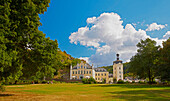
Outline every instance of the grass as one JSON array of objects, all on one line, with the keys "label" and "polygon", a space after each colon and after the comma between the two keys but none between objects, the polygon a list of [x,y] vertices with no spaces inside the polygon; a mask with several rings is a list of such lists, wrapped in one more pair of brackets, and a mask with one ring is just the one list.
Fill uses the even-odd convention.
[{"label": "grass", "polygon": [[0,93],[0,101],[8,101],[12,100],[21,101],[27,100],[28,101],[49,101],[53,100],[60,101],[60,100],[65,101],[103,101],[111,101],[115,100],[124,101],[137,101],[141,100],[144,101],[170,101],[170,87],[167,86],[151,85],[123,84],[115,84],[111,85],[105,84],[85,84],[63,83],[59,83],[57,84],[44,84],[24,85],[10,85],[6,86],[6,92]]}]

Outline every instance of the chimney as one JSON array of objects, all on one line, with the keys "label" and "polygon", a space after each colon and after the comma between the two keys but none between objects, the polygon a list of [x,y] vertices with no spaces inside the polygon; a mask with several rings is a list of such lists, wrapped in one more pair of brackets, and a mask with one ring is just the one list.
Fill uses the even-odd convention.
[{"label": "chimney", "polygon": [[119,54],[116,54],[117,58],[118,61],[119,59]]}]

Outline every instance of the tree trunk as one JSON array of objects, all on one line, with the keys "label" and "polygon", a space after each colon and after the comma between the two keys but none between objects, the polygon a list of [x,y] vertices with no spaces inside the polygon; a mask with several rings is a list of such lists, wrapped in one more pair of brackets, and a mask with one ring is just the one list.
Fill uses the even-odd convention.
[{"label": "tree trunk", "polygon": [[148,73],[149,79],[149,84],[151,84],[151,78],[150,69]]}]

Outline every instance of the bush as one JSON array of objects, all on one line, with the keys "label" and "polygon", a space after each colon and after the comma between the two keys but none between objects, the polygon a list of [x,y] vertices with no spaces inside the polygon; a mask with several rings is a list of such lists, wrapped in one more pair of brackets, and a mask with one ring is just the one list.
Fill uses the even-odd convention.
[{"label": "bush", "polygon": [[118,81],[114,78],[113,81],[115,83]]},{"label": "bush", "polygon": [[34,80],[35,85],[36,84],[39,84],[41,82],[38,80]]},{"label": "bush", "polygon": [[42,84],[46,84],[47,82],[48,81],[44,80],[43,79]]},{"label": "bush", "polygon": [[135,83],[135,81],[132,81],[132,83]]},{"label": "bush", "polygon": [[69,82],[72,83],[80,83],[77,81],[71,81],[73,82]]},{"label": "bush", "polygon": [[131,82],[127,81],[124,83],[128,83],[127,84]]},{"label": "bush", "polygon": [[137,83],[144,84],[146,83],[142,81],[140,81]]},{"label": "bush", "polygon": [[84,84],[89,84],[96,83],[95,79],[91,77],[91,78],[88,79],[84,78],[83,77],[82,81]]},{"label": "bush", "polygon": [[125,82],[123,80],[119,79],[117,83],[119,84],[123,84]]},{"label": "bush", "polygon": [[5,91],[5,87],[4,86],[0,84],[0,91],[3,92]]}]

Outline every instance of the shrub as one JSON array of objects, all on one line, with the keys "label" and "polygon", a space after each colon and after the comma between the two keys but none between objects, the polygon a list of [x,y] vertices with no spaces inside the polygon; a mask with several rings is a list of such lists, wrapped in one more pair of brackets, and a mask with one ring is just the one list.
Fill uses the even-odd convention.
[{"label": "shrub", "polygon": [[39,84],[41,82],[38,80],[34,80],[35,85],[36,84]]},{"label": "shrub", "polygon": [[146,83],[142,81],[140,81],[137,83],[144,84]]},{"label": "shrub", "polygon": [[133,83],[135,83],[134,79],[132,82]]},{"label": "shrub", "polygon": [[42,84],[46,84],[47,82],[48,81],[44,80],[43,79]]},{"label": "shrub", "polygon": [[5,87],[4,86],[0,84],[0,91],[4,92],[5,91]]},{"label": "shrub", "polygon": [[127,84],[131,82],[127,81],[124,83],[128,83]]},{"label": "shrub", "polygon": [[102,83],[106,83],[106,79],[103,79]]},{"label": "shrub", "polygon": [[117,83],[119,84],[123,84],[125,82],[123,80],[119,79]]},{"label": "shrub", "polygon": [[82,81],[84,84],[89,84],[96,83],[95,79],[91,77],[91,78],[88,79],[84,78],[83,77]]}]

